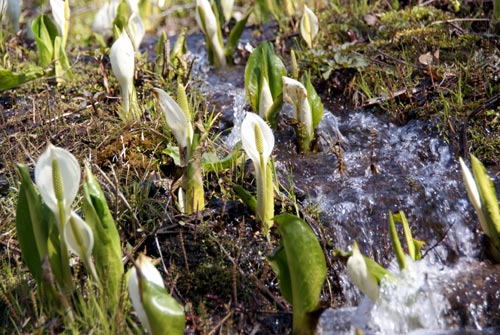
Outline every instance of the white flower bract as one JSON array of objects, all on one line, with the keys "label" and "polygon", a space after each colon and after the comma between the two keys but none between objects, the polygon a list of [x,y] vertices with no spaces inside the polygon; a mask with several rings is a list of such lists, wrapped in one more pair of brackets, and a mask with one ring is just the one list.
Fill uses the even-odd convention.
[{"label": "white flower bract", "polygon": [[63,197],[63,204],[65,212],[65,217],[64,222],[60,222],[63,226],[69,218],[71,211],[71,206],[78,192],[81,176],[80,167],[75,157],[68,151],[62,148],[56,147],[49,143],[47,148],[38,159],[35,168],[35,182],[39,190],[41,197],[54,214],[59,222],[59,208],[54,185],[54,176],[53,161],[56,160],[59,170],[62,187]]},{"label": "white flower bract", "polygon": [[133,84],[135,61],[135,54],[134,47],[130,39],[126,33],[122,33],[118,39],[113,44],[110,51],[110,58],[112,70],[121,87],[121,93],[125,110],[128,112],[130,103],[130,96],[133,90]]}]

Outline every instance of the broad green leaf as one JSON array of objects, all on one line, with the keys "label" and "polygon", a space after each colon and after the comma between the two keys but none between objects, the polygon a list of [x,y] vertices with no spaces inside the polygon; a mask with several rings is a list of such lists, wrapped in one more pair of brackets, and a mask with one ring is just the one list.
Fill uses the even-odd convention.
[{"label": "broad green leaf", "polygon": [[225,52],[226,58],[230,57],[232,58],[233,53],[238,45],[238,43],[240,39],[250,15],[252,12],[252,8],[248,10],[246,14],[242,19],[238,21],[231,31],[228,38],[226,43]]},{"label": "broad green leaf", "polygon": [[33,80],[43,77],[45,73],[41,67],[34,65],[30,65],[23,69],[23,72],[19,73],[15,73],[6,69],[0,68],[0,78],[3,78],[0,82],[0,92],[9,89],[14,88],[20,85]]},{"label": "broad green leaf", "polygon": [[280,244],[283,247],[286,258],[282,255],[280,250],[275,257],[274,266],[282,266],[279,270],[282,274],[289,270],[289,276],[283,274],[282,279],[290,278],[288,283],[284,282],[284,291],[286,295],[290,295],[288,286],[290,286],[293,305],[293,328],[295,333],[300,334],[310,334],[314,328],[316,320],[311,317],[311,313],[318,309],[320,304],[320,296],[323,284],[326,277],[326,261],[321,247],[317,238],[307,223],[301,219],[291,214],[281,214],[273,219],[278,225],[277,229],[281,236]]},{"label": "broad green leaf", "polygon": [[311,108],[312,118],[312,127],[314,130],[318,126],[321,121],[323,117],[324,110],[323,105],[321,99],[318,94],[311,82],[309,73],[304,73],[302,81],[307,91],[307,98]]},{"label": "broad green leaf", "polygon": [[94,239],[93,256],[98,277],[105,280],[101,283],[108,300],[108,307],[113,310],[117,305],[120,297],[122,277],[124,272],[120,236],[103,192],[96,179],[88,166],[86,172],[85,181],[83,185],[83,203],[82,207],[86,221],[89,225],[94,233]]},{"label": "broad green leaf", "polygon": [[163,287],[159,286],[154,283],[147,280],[141,280],[140,283],[141,296],[144,309],[146,313],[150,327],[152,335],[160,335],[164,334],[173,335],[180,335],[184,334],[185,320],[184,309],[174,298],[169,295],[167,290]]},{"label": "broad green leaf", "polygon": [[264,42],[254,49],[247,62],[245,70],[245,90],[246,96],[253,110],[258,112],[262,82],[265,77],[267,81],[274,101],[282,92],[282,76],[286,75],[286,69],[280,57],[275,54],[273,46],[270,42]]},{"label": "broad green leaf", "polygon": [[389,223],[389,234],[392,246],[400,269],[405,269],[406,267],[406,261],[404,252],[400,242],[399,238],[395,224],[394,218],[392,212],[389,212],[388,225]]},{"label": "broad green leaf", "polygon": [[48,253],[47,248],[48,231],[43,208],[39,194],[37,193],[31,180],[27,166],[23,164],[19,164],[18,169],[21,176],[21,182],[16,210],[16,228],[17,236],[22,254],[22,257],[28,268],[37,282],[41,284],[42,274],[42,267],[41,265],[42,257]]},{"label": "broad green leaf", "polygon": [[32,25],[32,29],[36,43],[38,51],[39,63],[42,67],[46,67],[52,62],[54,53],[54,41],[56,36],[58,36],[58,31],[55,25],[48,16],[41,14],[33,21]]},{"label": "broad green leaf", "polygon": [[281,245],[274,249],[268,258],[270,263],[273,270],[277,274],[281,294],[289,303],[293,305],[292,281],[289,268],[285,248]]}]

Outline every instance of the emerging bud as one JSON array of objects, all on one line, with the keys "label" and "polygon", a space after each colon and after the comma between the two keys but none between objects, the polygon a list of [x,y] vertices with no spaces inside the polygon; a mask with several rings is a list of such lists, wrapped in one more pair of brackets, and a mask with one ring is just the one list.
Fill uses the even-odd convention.
[{"label": "emerging bud", "polygon": [[198,25],[205,35],[210,48],[214,54],[216,66],[226,66],[226,61],[223,42],[222,41],[219,24],[216,18],[209,1],[207,0],[196,0],[196,9],[195,18]]},{"label": "emerging bud", "polygon": [[125,111],[128,112],[130,108],[130,99],[134,89],[133,86],[133,82],[135,67],[135,62],[134,47],[130,39],[126,33],[122,33],[118,39],[113,44],[110,51],[110,58],[112,70],[121,87],[121,94]]},{"label": "emerging bud", "polygon": [[370,273],[365,260],[359,249],[359,248],[356,242],[354,242],[352,248],[352,254],[349,258],[347,262],[347,271],[352,281],[358,288],[362,293],[369,297],[372,302],[374,302],[378,299],[379,293],[379,287],[376,279],[374,275]]},{"label": "emerging bud", "polygon": [[182,306],[168,294],[160,274],[147,256],[140,254],[136,262],[136,266],[130,270],[130,275],[128,283],[128,292],[134,308],[141,322],[151,335],[156,335],[163,334],[178,335],[183,334],[184,326],[184,312]]}]

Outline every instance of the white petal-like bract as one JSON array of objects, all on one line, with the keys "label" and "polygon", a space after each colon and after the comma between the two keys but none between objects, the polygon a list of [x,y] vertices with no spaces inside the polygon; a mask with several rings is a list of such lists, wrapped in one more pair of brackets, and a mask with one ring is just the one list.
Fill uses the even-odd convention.
[{"label": "white petal-like bract", "polygon": [[93,233],[89,225],[79,216],[75,212],[71,212],[71,215],[68,223],[64,227],[64,239],[66,243],[70,250],[80,258],[90,262],[91,258],[92,251],[94,243],[94,238]]},{"label": "white petal-like bract", "polygon": [[170,97],[165,91],[157,88],[153,88],[153,91],[157,97],[160,106],[163,110],[168,127],[175,137],[178,143],[181,148],[187,148],[191,143],[193,135],[193,128],[191,122],[187,118],[185,113],[175,100]]},{"label": "white petal-like bract", "polygon": [[347,262],[347,271],[351,279],[351,280],[362,293],[369,297],[372,302],[374,302],[378,299],[379,293],[379,287],[376,279],[373,274],[369,272],[367,265],[362,255],[356,242],[354,242],[352,249],[352,256],[350,256]]},{"label": "white petal-like bract", "polygon": [[299,122],[303,124],[309,135],[312,138],[314,131],[312,124],[312,113],[311,108],[309,102],[307,98],[307,91],[302,83],[294,79],[284,76],[282,77],[283,83],[283,100],[289,103],[294,106],[295,111],[296,115],[295,116]]},{"label": "white petal-like bract", "polygon": [[[62,148],[49,144],[47,148],[38,159],[35,168],[35,182],[39,190],[41,196],[44,201],[56,216],[59,221],[59,210],[54,181],[54,160],[56,160],[60,175],[59,178],[63,185],[60,185],[63,196],[63,203],[65,210],[66,221],[69,218],[71,206],[75,198],[79,188],[81,176],[80,167],[75,157],[68,151]],[[60,222],[61,225],[66,222]]]},{"label": "white petal-like bract", "polygon": [[304,7],[304,12],[300,22],[300,33],[302,37],[310,49],[312,47],[312,43],[317,34],[319,30],[319,25],[317,16],[315,15],[313,11],[309,9],[305,4]]},{"label": "white petal-like bract", "polygon": [[[241,125],[241,139],[243,148],[246,153],[257,166],[266,166],[273,149],[275,140],[272,130],[266,122],[257,114],[248,112],[245,117]],[[258,131],[262,137],[259,145],[259,140],[255,137]],[[260,152],[261,150],[263,162],[260,161]],[[262,147],[258,148],[260,144]]]},{"label": "white petal-like bract", "polygon": [[126,33],[122,33],[118,39],[113,44],[110,50],[110,58],[112,70],[121,87],[121,93],[125,109],[128,113],[129,109],[130,94],[132,94],[135,62],[135,54],[134,47],[130,39]]},{"label": "white petal-like bract", "polygon": [[135,50],[138,50],[146,31],[144,24],[139,14],[134,12],[130,17],[128,23],[127,32],[133,44]]}]

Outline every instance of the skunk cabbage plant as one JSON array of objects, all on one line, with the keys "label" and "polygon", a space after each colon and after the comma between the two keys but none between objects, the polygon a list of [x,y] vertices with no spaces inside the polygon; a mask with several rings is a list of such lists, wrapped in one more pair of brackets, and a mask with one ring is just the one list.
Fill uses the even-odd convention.
[{"label": "skunk cabbage plant", "polygon": [[274,52],[274,48],[270,42],[264,42],[254,49],[247,62],[245,70],[245,93],[248,101],[254,111],[271,124],[271,127],[275,128],[277,114],[282,104],[282,92],[283,88],[282,77],[287,74],[286,68],[280,57]]},{"label": "skunk cabbage plant", "polygon": [[196,11],[195,18],[199,28],[202,30],[205,35],[209,52],[209,57],[216,67],[223,67],[227,64],[224,50],[224,46],[219,22],[216,17],[214,12],[208,0],[196,0]]},{"label": "skunk cabbage plant", "polygon": [[318,32],[319,28],[318,19],[314,12],[305,5],[304,6],[304,12],[302,17],[300,21],[300,34],[303,39],[307,44],[308,48],[312,48],[313,42]]},{"label": "skunk cabbage plant", "polygon": [[138,107],[137,109],[134,103],[131,108],[131,103],[135,102],[135,90],[133,81],[135,68],[135,56],[134,47],[130,39],[126,33],[122,32],[117,40],[113,44],[110,50],[110,58],[112,70],[121,88],[121,95],[125,114],[123,114],[123,119],[130,119],[130,117],[137,117]]},{"label": "skunk cabbage plant", "polygon": [[254,113],[247,113],[241,125],[241,136],[242,146],[248,157],[252,160],[255,170],[257,185],[257,213],[256,211],[257,220],[261,222],[263,226],[263,234],[269,236],[269,230],[273,223],[274,211],[274,186],[272,178],[272,170],[270,164],[270,158],[274,145],[274,136],[270,127],[261,117]]},{"label": "skunk cabbage plant", "polygon": [[179,147],[180,165],[184,168],[183,177],[184,181],[182,187],[184,194],[184,204],[179,206],[189,214],[203,209],[205,205],[202,173],[201,148],[199,144],[200,134],[194,133],[191,118],[191,113],[188,105],[187,98],[184,87],[180,83],[178,86],[178,103],[173,99],[164,91],[154,87],[153,92],[157,99],[160,106],[164,113],[166,122],[170,130],[176,139]]},{"label": "skunk cabbage plant", "polygon": [[185,319],[183,307],[172,297],[169,294],[164,285],[162,277],[158,271],[147,256],[140,254],[133,267],[130,271],[128,283],[128,292],[134,308],[142,324],[148,331],[151,335],[160,335],[164,334],[173,335],[180,335],[184,334]]},{"label": "skunk cabbage plant", "polygon": [[361,253],[358,246],[356,242],[354,242],[352,248],[352,255],[348,258],[347,263],[347,271],[352,282],[358,287],[360,291],[368,297],[373,302],[377,301],[379,294],[379,284],[374,274],[370,272],[364,257]]},{"label": "skunk cabbage plant", "polygon": [[300,152],[305,153],[310,152],[311,142],[314,137],[314,133],[315,129],[322,119],[323,113],[323,106],[321,100],[315,90],[310,81],[309,75],[305,74],[303,78],[304,84],[294,79],[284,76],[282,77],[283,83],[283,100],[289,103],[294,107],[295,117],[298,121],[296,128],[298,135]]},{"label": "skunk cabbage plant", "polygon": [[320,309],[320,295],[327,271],[325,257],[322,249],[316,236],[307,223],[298,217],[290,214],[282,214],[274,218],[277,224],[277,229],[281,237],[280,246],[275,249],[269,257],[270,264],[278,277],[281,294],[293,306],[293,328],[294,334],[305,335],[314,333],[318,319],[318,313],[314,313]]},{"label": "skunk cabbage plant", "polygon": [[232,11],[232,5],[231,1],[221,1],[222,11],[221,15],[217,10],[213,10],[216,6],[212,6],[209,0],[196,0],[195,17],[198,26],[202,31],[204,33],[207,45],[209,62],[216,67],[223,67],[227,65],[227,59],[232,60],[232,55],[237,46],[239,40],[242,34],[251,12],[250,9],[242,19],[238,21],[229,34],[225,47],[222,36],[221,21],[218,15],[226,16],[228,12]]},{"label": "skunk cabbage plant", "polygon": [[464,181],[469,198],[478,216],[482,230],[491,242],[489,246],[489,252],[496,262],[500,263],[500,212],[495,188],[493,183],[488,175],[484,166],[475,156],[471,155],[472,174],[461,158],[460,163]]}]

